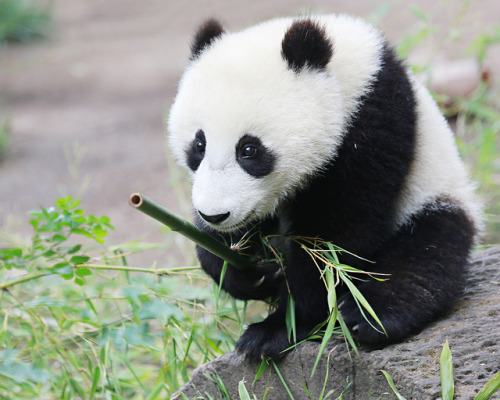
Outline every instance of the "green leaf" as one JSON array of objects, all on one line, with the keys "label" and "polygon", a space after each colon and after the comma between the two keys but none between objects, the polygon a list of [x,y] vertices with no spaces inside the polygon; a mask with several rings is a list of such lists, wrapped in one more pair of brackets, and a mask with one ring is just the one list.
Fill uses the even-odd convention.
[{"label": "green leaf", "polygon": [[[364,316],[363,310],[358,306],[360,305],[366,310],[382,329],[384,333],[386,333],[385,329],[373,309],[365,298],[357,288],[345,274],[341,271],[339,271],[339,275],[344,283],[347,285],[361,312]],[[372,325],[373,328],[379,331],[377,328]],[[366,320],[371,324],[369,320],[365,317]]]},{"label": "green leaf", "polygon": [[[288,296],[286,312],[286,325],[288,338],[289,342],[294,343],[296,343],[296,330],[295,307],[295,303],[292,295],[290,293]],[[293,341],[289,340],[293,337]]]},{"label": "green leaf", "polygon": [[446,341],[441,353],[440,362],[441,379],[442,393],[442,400],[453,400],[454,390],[453,368],[451,352],[447,341]]},{"label": "green leaf", "polygon": [[331,312],[335,309],[337,305],[337,301],[335,284],[335,280],[334,273],[331,267],[326,267],[325,272],[325,277],[327,285],[328,291],[327,298],[329,310]]},{"label": "green leaf", "polygon": [[77,265],[83,264],[90,260],[90,257],[86,256],[78,255],[74,256],[72,256],[70,260],[71,263]]},{"label": "green leaf", "polygon": [[73,254],[79,251],[82,247],[81,243],[76,245],[67,250],[68,255],[69,254]]},{"label": "green leaf", "polygon": [[52,236],[52,238],[51,242],[60,243],[66,240],[68,238],[65,235],[61,234],[56,234]]},{"label": "green leaf", "polygon": [[78,286],[82,286],[86,283],[85,282],[82,278],[75,277],[75,280],[74,280],[76,284],[80,285]]},{"label": "green leaf", "polygon": [[91,389],[89,393],[88,399],[90,400],[94,399],[94,395],[96,391],[101,375],[101,371],[99,366],[96,366],[93,376]]},{"label": "green leaf", "polygon": [[17,257],[22,257],[23,250],[20,248],[14,248],[10,249],[0,249],[0,260],[5,260]]},{"label": "green leaf", "polygon": [[381,371],[384,375],[391,388],[395,394],[398,400],[406,400],[398,391],[395,386],[394,382],[392,378],[385,370],[381,370]]},{"label": "green leaf", "polygon": [[490,399],[493,394],[500,390],[500,371],[493,376],[493,377],[478,393],[475,397],[474,400],[485,400]]},{"label": "green leaf", "polygon": [[327,327],[324,334],[313,368],[311,372],[310,379],[314,376],[315,372],[320,360],[327,345],[333,333],[334,327],[337,320],[338,312],[337,308],[335,307],[332,313],[329,318]]},{"label": "green leaf", "polygon": [[340,313],[338,313],[337,318],[339,322],[342,332],[345,338],[349,343],[356,354],[359,355],[359,352],[350,332],[342,317]]},{"label": "green leaf", "polygon": [[83,278],[83,277],[88,276],[92,274],[92,271],[90,269],[86,268],[77,268],[75,274],[76,272],[76,276]]},{"label": "green leaf", "polygon": [[73,270],[68,262],[64,261],[65,262],[60,262],[53,265],[50,269],[53,272],[61,275],[64,274],[73,274]]},{"label": "green leaf", "polygon": [[292,400],[294,400],[294,398],[287,384],[278,368],[278,367],[274,361],[271,361],[272,364],[277,374],[287,393]]},{"label": "green leaf", "polygon": [[264,359],[263,359],[260,364],[257,370],[253,383],[257,382],[257,381],[263,374],[267,368],[267,361]]},{"label": "green leaf", "polygon": [[241,400],[251,400],[250,396],[244,384],[244,382],[245,381],[241,380],[238,385],[238,391],[240,399]]}]

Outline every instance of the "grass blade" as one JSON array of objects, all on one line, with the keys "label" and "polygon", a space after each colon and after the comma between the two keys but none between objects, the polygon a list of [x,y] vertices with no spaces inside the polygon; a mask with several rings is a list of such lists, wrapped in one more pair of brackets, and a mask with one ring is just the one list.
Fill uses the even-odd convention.
[{"label": "grass blade", "polygon": [[485,400],[490,399],[493,394],[500,390],[500,372],[499,370],[494,376],[478,393],[475,397],[474,400]]},{"label": "grass blade", "polygon": [[442,400],[453,400],[454,390],[453,371],[452,358],[450,349],[447,341],[446,341],[441,353],[440,362],[441,377],[442,395]]},{"label": "grass blade", "polygon": [[381,370],[381,371],[384,375],[389,385],[395,394],[398,400],[406,400],[406,398],[401,395],[396,388],[394,382],[392,378],[385,370]]},{"label": "grass blade", "polygon": [[250,396],[246,388],[243,380],[241,380],[238,385],[238,391],[240,399],[241,400],[251,400]]},{"label": "grass blade", "polygon": [[259,378],[260,378],[267,368],[267,363],[265,359],[261,361],[261,362],[256,373],[253,383],[255,384]]},{"label": "grass blade", "polygon": [[90,400],[94,399],[94,397],[100,378],[101,374],[101,370],[99,366],[96,366],[96,367],[94,371],[91,389],[90,390],[88,398]]},{"label": "grass blade", "polygon": [[288,394],[290,398],[290,399],[294,400],[294,398],[289,388],[284,379],[275,362],[273,361],[272,360],[272,364],[283,385]]},{"label": "grass blade", "polygon": [[145,399],[146,400],[153,400],[157,399],[160,394],[165,387],[165,385],[163,382],[159,382],[148,395]]}]

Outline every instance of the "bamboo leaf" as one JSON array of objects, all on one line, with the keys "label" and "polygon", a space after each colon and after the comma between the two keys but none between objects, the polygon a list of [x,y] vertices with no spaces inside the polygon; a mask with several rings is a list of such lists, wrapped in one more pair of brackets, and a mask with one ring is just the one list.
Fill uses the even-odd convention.
[{"label": "bamboo leaf", "polygon": [[[296,343],[296,330],[295,307],[295,302],[292,295],[290,293],[288,296],[286,314],[286,324],[288,339],[289,342]],[[293,338],[293,342],[289,339]]]},{"label": "bamboo leaf", "polygon": [[348,342],[356,354],[359,355],[359,352],[350,332],[342,317],[340,313],[338,313],[337,318],[339,322],[342,332],[345,338]]},{"label": "bamboo leaf", "polygon": [[[357,303],[361,305],[370,315],[377,323],[382,329],[384,333],[386,333],[385,329],[382,324],[380,320],[368,302],[362,294],[347,276],[339,270],[339,275],[343,281],[348,287],[350,291]],[[365,317],[366,320],[371,324],[369,320]],[[360,310],[364,316],[364,314],[360,307]],[[372,327],[378,331],[379,331],[376,327]]]},{"label": "bamboo leaf", "polygon": [[325,277],[327,285],[328,291],[327,297],[328,305],[330,312],[332,312],[337,306],[337,301],[335,283],[335,279],[334,274],[332,270],[332,268],[327,267],[325,270]]},{"label": "bamboo leaf", "polygon": [[324,334],[313,368],[311,372],[310,379],[314,376],[315,372],[326,346],[330,339],[333,333],[335,322],[337,321],[338,311],[336,307],[335,307],[332,313],[329,318],[327,327]]},{"label": "bamboo leaf", "polygon": [[442,400],[453,400],[454,390],[453,369],[451,352],[447,341],[446,341],[441,353],[440,362],[441,377],[442,395]]}]

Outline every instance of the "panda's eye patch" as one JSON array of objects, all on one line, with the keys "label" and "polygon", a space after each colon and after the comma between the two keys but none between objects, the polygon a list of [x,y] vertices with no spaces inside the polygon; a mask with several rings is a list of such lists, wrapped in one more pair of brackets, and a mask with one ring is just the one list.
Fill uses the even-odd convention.
[{"label": "panda's eye patch", "polygon": [[266,147],[263,144],[259,138],[249,134],[245,134],[239,141],[236,147],[236,159],[240,166],[250,175],[257,178],[264,177],[273,171],[276,157],[274,153]]},{"label": "panda's eye patch", "polygon": [[201,163],[204,157],[206,145],[206,139],[203,130],[198,130],[196,134],[194,139],[186,150],[187,164],[192,171],[196,171]]}]

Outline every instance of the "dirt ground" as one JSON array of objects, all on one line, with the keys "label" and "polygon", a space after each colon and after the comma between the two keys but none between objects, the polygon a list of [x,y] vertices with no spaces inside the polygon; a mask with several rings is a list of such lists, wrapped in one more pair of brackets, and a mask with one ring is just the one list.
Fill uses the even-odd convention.
[{"label": "dirt ground", "polygon": [[[186,1],[152,0],[141,2],[134,0],[60,0],[54,2],[54,22],[52,38],[48,42],[19,46],[11,46],[0,50],[0,112],[10,119],[12,127],[10,146],[6,158],[0,165],[0,224],[4,232],[30,234],[25,211],[52,204],[56,198],[69,194],[81,197],[83,209],[96,215],[108,214],[116,228],[109,239],[114,243],[143,238],[157,241],[161,236],[159,225],[129,207],[127,202],[130,192],[140,191],[189,218],[189,196],[181,183],[186,178],[167,157],[164,127],[164,118],[175,94],[177,82],[187,61],[191,35],[201,21],[210,16],[217,16],[229,30],[236,30],[267,18],[316,11],[322,12],[351,13],[376,19],[391,41],[400,42],[403,32],[416,31],[419,21],[408,5],[417,4],[440,29],[447,29],[454,18],[462,18],[461,25],[467,41],[447,46],[436,53],[432,42],[423,43],[412,54],[413,59],[451,60],[462,57],[466,42],[480,32],[490,32],[500,22],[500,2],[493,0],[475,1],[462,16],[459,9],[465,1],[424,0],[412,1],[292,0],[255,1],[190,0]],[[486,65],[494,75],[500,64],[500,50],[497,46],[490,54]]]}]

